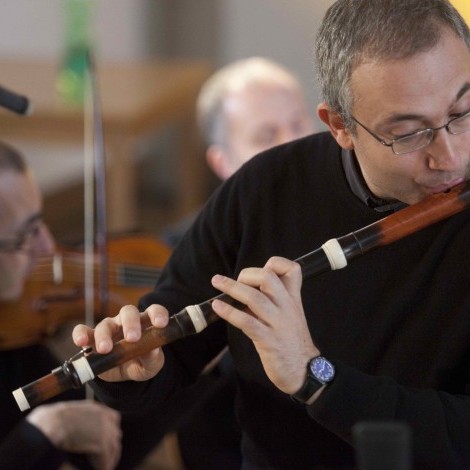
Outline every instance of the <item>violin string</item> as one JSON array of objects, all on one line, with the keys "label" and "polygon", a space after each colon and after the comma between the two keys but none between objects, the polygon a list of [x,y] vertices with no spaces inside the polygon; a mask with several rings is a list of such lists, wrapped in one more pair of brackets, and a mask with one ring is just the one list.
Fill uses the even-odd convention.
[{"label": "violin string", "polygon": [[[148,266],[136,264],[114,263],[110,262],[112,263],[108,263],[108,271],[131,270],[137,273],[157,272],[163,269],[153,266]],[[52,272],[53,268],[52,259],[48,261],[43,261],[40,259],[36,265],[35,269],[32,274],[39,271]],[[63,260],[62,265],[64,270],[68,269],[72,269],[83,270],[84,263],[80,261],[72,260]],[[96,263],[96,268],[98,267],[98,263]]]},{"label": "violin string", "polygon": [[[158,279],[160,272],[158,271],[151,271],[153,272],[141,273],[134,273],[130,274],[128,273],[124,276],[108,276],[112,279],[116,279],[116,284],[125,284],[124,280],[125,281],[133,281],[135,282],[148,280],[150,284],[154,281]],[[30,277],[35,280],[45,280],[43,281],[53,280],[52,272],[44,272],[42,273],[36,273]],[[64,282],[79,281],[83,280],[83,273],[68,273],[64,278]],[[122,282],[117,282],[119,280]]]},{"label": "violin string", "polygon": [[[153,286],[158,279],[162,269],[148,266],[133,265],[125,265],[122,263],[111,263],[108,270],[111,283],[116,286],[123,285],[140,286],[144,285]],[[83,263],[75,260],[64,260],[62,264],[63,271],[65,271],[64,282],[83,282]],[[51,262],[39,262],[36,268],[31,275],[31,279],[47,281],[53,276],[53,271]]]}]

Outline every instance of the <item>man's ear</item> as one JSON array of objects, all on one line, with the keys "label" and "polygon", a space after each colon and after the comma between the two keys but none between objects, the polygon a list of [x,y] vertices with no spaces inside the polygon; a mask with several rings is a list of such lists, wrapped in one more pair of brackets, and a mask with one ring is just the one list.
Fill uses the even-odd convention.
[{"label": "man's ear", "polygon": [[339,145],[343,148],[351,151],[354,147],[350,132],[345,126],[342,117],[336,112],[332,111],[326,103],[320,103],[317,107],[317,114],[320,119],[324,122]]},{"label": "man's ear", "polygon": [[206,160],[208,165],[215,175],[223,181],[227,179],[234,171],[230,163],[230,159],[225,150],[221,145],[213,144],[208,147],[206,151]]}]

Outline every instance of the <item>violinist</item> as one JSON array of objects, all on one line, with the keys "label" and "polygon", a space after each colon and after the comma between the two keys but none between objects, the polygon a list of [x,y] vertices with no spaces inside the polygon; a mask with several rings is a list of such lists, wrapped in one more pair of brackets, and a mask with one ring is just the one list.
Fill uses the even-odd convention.
[{"label": "violinist", "polygon": [[[58,361],[44,344],[36,344],[0,351],[0,469],[55,469],[66,461],[79,468],[114,469],[120,461],[123,442],[123,427],[120,413],[96,401],[83,400],[83,392],[69,394],[66,402],[58,402],[41,405],[25,416],[19,412],[12,401],[11,390],[25,380],[32,379],[39,371],[48,372],[57,366]],[[42,203],[41,195],[32,173],[22,156],[13,148],[0,141],[0,316],[1,306],[17,301],[22,295],[25,281],[36,263],[39,256],[51,254],[55,246],[54,239],[41,217]],[[138,445],[131,450],[133,436],[125,432],[124,441],[130,441],[121,463],[127,463],[123,468],[132,468],[131,462],[143,457],[144,452]]]},{"label": "violinist", "polygon": [[102,374],[92,385],[100,398],[128,411],[144,409],[157,420],[169,398],[197,377],[204,365],[228,343],[237,373],[236,413],[242,429],[243,469],[356,469],[354,427],[358,422],[405,422],[412,432],[411,465],[399,468],[430,469],[470,469],[470,263],[467,257],[470,237],[470,217],[467,210],[363,256],[344,269],[330,272],[303,282],[300,265],[292,261],[335,237],[339,237],[470,180],[470,31],[464,20],[447,0],[337,0],[328,8],[316,40],[316,59],[323,98],[316,111],[329,130],[270,149],[249,160],[215,192],[171,257],[154,291],[137,308],[124,306],[117,317],[103,320],[94,330],[80,324],[72,335],[78,347],[94,342],[99,353],[107,353],[122,334],[128,342],[140,339],[142,318],[161,328],[167,324],[168,315],[224,292],[247,307],[240,309],[220,300],[211,302],[213,310],[225,321],[212,323],[202,332],[154,350]]}]

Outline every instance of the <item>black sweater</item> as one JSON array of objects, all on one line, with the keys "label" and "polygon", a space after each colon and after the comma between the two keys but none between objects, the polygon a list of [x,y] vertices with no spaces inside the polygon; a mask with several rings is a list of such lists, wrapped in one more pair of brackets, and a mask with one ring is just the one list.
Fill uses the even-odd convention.
[{"label": "black sweater", "polygon": [[[247,461],[262,468],[352,468],[354,464],[351,429],[356,422],[366,420],[404,420],[412,427],[415,468],[470,468],[470,400],[468,396],[470,329],[470,264],[465,255],[470,235],[470,215],[464,212],[355,260],[345,269],[324,274],[304,283],[302,290],[304,308],[312,336],[322,353],[336,364],[337,376],[313,405],[306,407],[295,403],[268,380],[252,343],[242,332],[219,321],[200,334],[175,343],[165,349],[166,363],[161,373],[150,383],[96,384],[101,399],[127,410],[145,406],[157,416],[163,402],[170,396],[177,397],[179,388],[195,378],[202,367],[228,340],[238,374],[237,414],[244,433],[243,449]],[[321,133],[268,151],[248,162],[214,194],[190,231],[175,250],[154,292],[142,300],[142,305],[161,303],[174,313],[187,305],[198,303],[216,294],[209,282],[215,272],[235,277],[243,267],[263,265],[270,256],[278,255],[293,259],[317,248],[328,239],[339,237],[373,222],[384,216],[367,207],[351,192],[343,171],[340,150],[328,133]]]}]

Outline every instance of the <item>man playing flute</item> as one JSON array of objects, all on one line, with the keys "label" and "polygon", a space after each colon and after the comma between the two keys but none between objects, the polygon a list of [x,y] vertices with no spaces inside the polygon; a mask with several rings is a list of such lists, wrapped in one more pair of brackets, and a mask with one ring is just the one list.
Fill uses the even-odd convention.
[{"label": "man playing flute", "polygon": [[121,336],[132,343],[141,337],[141,321],[164,327],[169,314],[223,292],[248,306],[241,310],[222,302],[213,302],[212,308],[225,321],[213,323],[203,332],[151,352],[103,374],[93,385],[100,399],[128,414],[143,409],[156,418],[184,387],[196,380],[205,365],[228,343],[237,372],[238,392],[236,411],[243,433],[243,469],[355,468],[353,425],[365,421],[403,421],[410,426],[413,441],[412,454],[414,469],[470,468],[470,354],[470,266],[465,255],[470,237],[470,216],[466,211],[361,257],[342,271],[327,273],[302,283],[300,266],[292,261],[332,238],[354,231],[433,194],[445,191],[470,178],[470,33],[463,19],[447,0],[337,0],[325,15],[316,42],[316,60],[324,99],[316,111],[329,130],[265,151],[248,162],[217,190],[173,254],[154,291],[143,299],[139,307],[125,306],[116,317],[103,320],[93,331],[82,324],[74,330],[74,341],[79,347],[94,343],[98,352],[107,353]]}]

